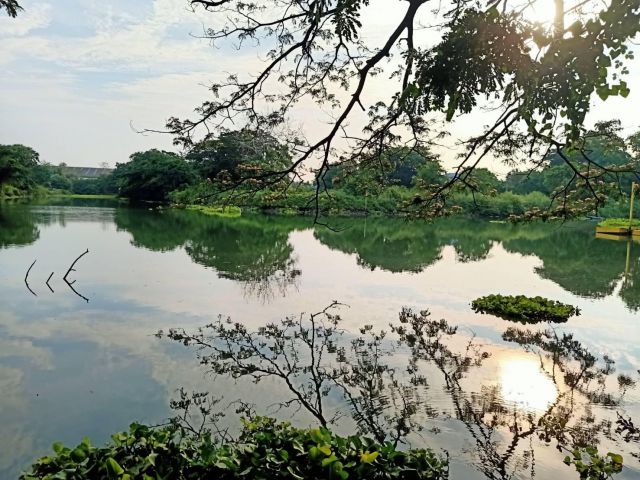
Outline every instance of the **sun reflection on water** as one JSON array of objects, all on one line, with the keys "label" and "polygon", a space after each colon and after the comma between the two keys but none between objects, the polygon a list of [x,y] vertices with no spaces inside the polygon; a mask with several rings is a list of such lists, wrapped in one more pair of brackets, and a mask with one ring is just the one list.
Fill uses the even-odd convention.
[{"label": "sun reflection on water", "polygon": [[500,365],[500,377],[501,393],[504,400],[527,410],[544,411],[557,397],[558,391],[554,383],[540,367],[539,362],[533,358],[521,356],[503,358]]}]

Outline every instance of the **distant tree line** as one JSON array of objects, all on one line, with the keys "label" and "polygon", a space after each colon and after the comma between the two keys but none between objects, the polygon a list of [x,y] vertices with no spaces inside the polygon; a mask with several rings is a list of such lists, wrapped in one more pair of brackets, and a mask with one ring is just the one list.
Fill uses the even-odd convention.
[{"label": "distant tree line", "polygon": [[113,175],[107,175],[93,179],[87,178],[79,178],[65,171],[65,163],[57,166],[41,161],[38,153],[33,148],[17,144],[15,145],[0,145],[0,196],[9,197],[16,197],[42,195],[56,191],[80,194],[114,194],[118,192]]},{"label": "distant tree line", "polygon": [[[23,145],[0,145],[0,185],[9,184],[20,191],[31,191],[38,185],[47,189],[83,194],[116,194],[134,201],[170,202],[180,204],[230,204],[262,210],[290,210],[301,214],[319,208],[327,213],[356,213],[411,214],[413,204],[419,204],[423,192],[445,184],[461,172],[447,173],[437,156],[428,148],[392,147],[380,157],[376,168],[364,168],[355,160],[332,164],[324,176],[322,186],[329,194],[317,205],[316,184],[291,177],[279,177],[275,183],[270,176],[260,181],[260,172],[287,171],[293,160],[289,147],[267,131],[246,129],[221,132],[217,137],[197,144],[183,154],[154,149],[132,154],[128,162],[117,164],[112,174],[95,179],[74,178],[61,167],[40,162],[38,153]],[[524,170],[514,169],[501,179],[488,169],[476,167],[461,179],[450,196],[450,213],[461,210],[492,216],[521,215],[532,209],[542,210],[552,207],[555,197],[566,198],[566,189],[577,188],[579,177],[574,178],[558,152],[550,152],[543,161]],[[584,148],[589,150],[590,163],[596,162],[603,173],[599,185],[617,185],[617,194],[612,195],[609,204],[623,201],[640,169],[640,131],[624,138],[618,121],[600,122],[585,138]],[[582,170],[580,152],[565,152],[570,165]],[[576,210],[577,214],[589,213],[590,204],[583,210]]]}]

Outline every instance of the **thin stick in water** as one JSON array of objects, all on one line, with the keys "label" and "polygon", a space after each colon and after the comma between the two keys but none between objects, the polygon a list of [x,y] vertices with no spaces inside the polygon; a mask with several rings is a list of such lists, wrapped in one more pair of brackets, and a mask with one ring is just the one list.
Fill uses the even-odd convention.
[{"label": "thin stick in water", "polygon": [[74,268],[75,264],[85,255],[89,252],[88,248],[87,250],[78,256],[73,262],[65,274],[63,278],[64,281],[75,294],[83,299],[88,303],[89,299],[83,295],[76,291],[73,285],[76,281],[75,279],[71,283],[67,278],[70,273],[76,271]]},{"label": "thin stick in water", "polygon": [[37,260],[37,259],[33,261],[33,262],[28,269],[25,276],[24,281],[25,284],[27,288],[33,295],[37,297],[37,295],[31,288],[28,282],[28,277],[31,270],[35,264]]},{"label": "thin stick in water", "polygon": [[49,283],[51,279],[54,274],[52,271],[46,282],[47,287],[49,288],[52,293],[55,293],[51,286],[50,287],[50,283]]}]

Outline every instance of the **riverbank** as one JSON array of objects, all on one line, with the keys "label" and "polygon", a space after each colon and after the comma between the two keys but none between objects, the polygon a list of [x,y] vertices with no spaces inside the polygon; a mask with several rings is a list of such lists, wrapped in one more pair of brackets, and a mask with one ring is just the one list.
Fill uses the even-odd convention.
[{"label": "riverbank", "polygon": [[[364,217],[369,216],[406,218],[423,216],[424,205],[419,190],[393,186],[375,194],[355,194],[342,189],[333,189],[316,196],[314,190],[304,186],[298,186],[289,188],[286,194],[272,191],[260,191],[238,197],[232,197],[223,193],[216,195],[213,202],[201,204],[203,196],[178,194],[170,196],[173,204],[191,208],[195,206],[215,209],[236,207],[246,212],[286,215],[315,215],[318,211],[323,216]],[[463,192],[458,192],[451,195],[443,209],[446,214],[462,214],[478,216],[486,218],[506,218],[525,215],[530,211],[547,211],[552,203],[549,197],[538,192],[522,195],[506,192],[498,193],[494,195],[473,195]]]},{"label": "riverbank", "polygon": [[58,193],[54,193],[49,195],[49,197],[58,198],[83,199],[102,199],[123,200],[127,200],[121,198],[116,195],[106,194],[80,194]]}]

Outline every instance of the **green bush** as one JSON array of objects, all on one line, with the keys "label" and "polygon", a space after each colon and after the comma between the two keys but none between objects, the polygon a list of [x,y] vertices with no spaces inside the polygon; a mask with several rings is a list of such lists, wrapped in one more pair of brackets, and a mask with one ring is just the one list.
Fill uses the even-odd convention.
[{"label": "green bush", "polygon": [[478,298],[472,302],[472,307],[475,312],[492,314],[507,320],[516,321],[524,323],[533,323],[545,321],[560,322],[566,322],[571,316],[580,314],[579,309],[573,306],[538,296],[534,297],[527,297],[522,295],[516,296],[506,296],[493,294],[487,296]]},{"label": "green bush", "polygon": [[544,210],[548,208],[551,202],[549,197],[539,192],[533,192],[525,195],[515,194],[511,192],[503,192],[492,196],[479,194],[473,196],[469,193],[457,193],[451,196],[450,204],[461,206],[463,212],[474,213],[482,216],[493,217],[507,217],[511,215],[521,215],[533,209],[537,209]]},{"label": "green bush", "polygon": [[235,206],[213,206],[195,205],[191,205],[186,207],[186,209],[199,212],[206,215],[213,216],[229,218],[235,218],[240,217],[242,212],[240,208]]},{"label": "green bush", "polygon": [[132,423],[129,432],[114,434],[110,443],[103,447],[93,447],[87,438],[75,448],[67,448],[59,444],[54,444],[55,455],[41,458],[32,467],[31,471],[21,475],[21,480],[90,479],[146,480],[167,479],[265,479],[318,480],[339,479],[414,479],[435,480],[448,478],[448,462],[428,450],[416,449],[405,452],[397,450],[391,443],[381,445],[369,439],[355,436],[340,437],[325,429],[295,429],[288,423],[276,423],[273,419],[257,418],[251,421],[244,421],[244,427],[238,439],[232,442],[218,444],[208,435],[197,436],[188,434],[177,425],[154,428]]},{"label": "green bush", "polygon": [[[217,190],[215,185],[209,182],[201,182],[173,192],[170,197],[173,203],[184,205],[207,203],[236,205],[246,210],[294,213],[307,213],[315,211],[315,186],[306,184],[298,184],[289,186],[285,194],[277,189],[264,189],[257,191],[239,188],[230,193]],[[324,215],[350,215],[355,216],[368,215],[405,216],[413,201],[423,193],[419,188],[408,188],[397,185],[390,185],[377,192],[363,193],[356,193],[346,188],[332,188],[325,192],[320,192],[318,206]],[[514,215],[522,215],[534,209],[546,210],[551,203],[550,197],[538,192],[522,195],[506,192],[490,195],[477,194],[474,198],[469,192],[458,192],[451,195],[448,204],[459,206],[463,213],[474,214],[482,216],[504,218]]]},{"label": "green bush", "polygon": [[615,217],[623,217],[628,216],[629,212],[629,202],[628,198],[623,200],[610,200],[605,203],[605,205],[598,209],[598,215],[606,218]]}]

